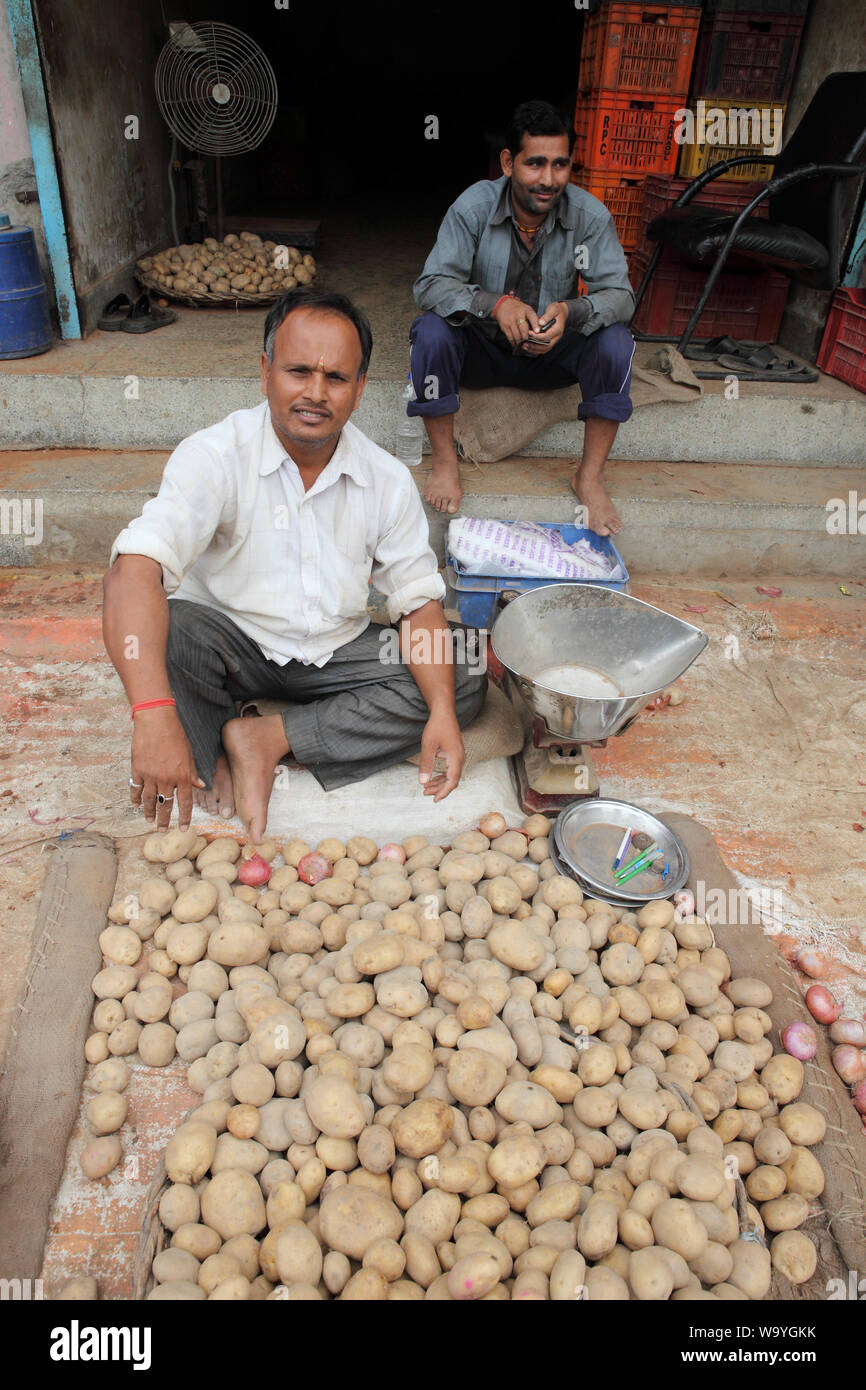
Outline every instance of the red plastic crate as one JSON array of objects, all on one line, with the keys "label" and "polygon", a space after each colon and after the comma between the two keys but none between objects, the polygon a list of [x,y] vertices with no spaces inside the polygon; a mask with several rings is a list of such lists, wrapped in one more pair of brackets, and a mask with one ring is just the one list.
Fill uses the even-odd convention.
[{"label": "red plastic crate", "polygon": [[745,105],[751,100],[774,100],[786,103],[793,79],[805,18],[786,14],[768,14],[757,10],[750,12],[722,11],[706,15],[699,36],[693,70],[693,89],[701,94],[740,99]]},{"label": "red plastic crate", "polygon": [[584,29],[579,68],[579,90],[602,89],[653,95],[687,96],[701,15],[701,6],[682,7],[659,4],[622,3],[612,0],[595,13],[588,16]]},{"label": "red plastic crate", "polygon": [[674,139],[675,115],[684,103],[677,97],[661,97],[642,99],[623,94],[604,92],[586,92],[578,95],[575,117],[576,138],[573,153],[573,165],[600,171],[615,171],[621,175],[642,177],[649,173],[673,173],[681,149]]},{"label": "red plastic crate", "polygon": [[[643,206],[640,219],[640,228],[636,248],[649,254],[657,244],[647,237],[646,229],[650,222],[670,207],[688,186],[691,180],[675,176],[649,175],[645,181]],[[760,183],[737,184],[716,179],[691,199],[689,206],[712,206],[731,213],[739,213],[764,185]],[[768,199],[765,199],[751,216],[768,218]]]},{"label": "red plastic crate", "polygon": [[816,365],[823,371],[866,393],[866,289],[840,287],[835,290]]},{"label": "red plastic crate", "polygon": [[602,201],[612,214],[621,245],[626,252],[636,249],[643,227],[644,176],[626,177],[610,171],[601,171],[573,166],[571,181]]},{"label": "red plastic crate", "polygon": [[[733,338],[772,343],[776,341],[789,290],[789,278],[778,271],[761,268],[756,274],[723,271],[696,326],[694,338],[710,338],[727,334]],[[686,326],[706,280],[708,271],[689,268],[671,248],[665,248],[632,324],[641,333],[679,338]],[[630,258],[630,277],[635,292],[642,281],[649,257],[635,251]]]}]

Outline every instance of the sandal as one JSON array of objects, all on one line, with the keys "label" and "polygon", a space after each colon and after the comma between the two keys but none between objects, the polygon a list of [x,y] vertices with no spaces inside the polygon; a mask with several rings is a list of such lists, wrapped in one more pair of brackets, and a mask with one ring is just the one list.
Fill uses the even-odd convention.
[{"label": "sandal", "polygon": [[818,381],[818,373],[810,368],[793,360],[780,358],[771,346],[764,345],[757,348],[750,349],[743,347],[733,353],[722,354],[716,360],[720,366],[743,376],[745,380],[778,381],[801,383]]},{"label": "sandal", "polygon": [[162,309],[151,303],[148,293],[142,293],[131,308],[127,316],[120,325],[122,331],[137,333],[144,333],[149,332],[176,321],[177,315],[174,311],[167,309]]},{"label": "sandal", "polygon": [[118,295],[106,305],[97,323],[97,327],[103,331],[119,331],[122,327],[132,308],[132,304],[127,295],[122,293]]},{"label": "sandal", "polygon": [[726,335],[707,340],[704,344],[688,344],[683,355],[688,359],[703,361],[715,361],[720,354],[738,352],[744,345]]}]

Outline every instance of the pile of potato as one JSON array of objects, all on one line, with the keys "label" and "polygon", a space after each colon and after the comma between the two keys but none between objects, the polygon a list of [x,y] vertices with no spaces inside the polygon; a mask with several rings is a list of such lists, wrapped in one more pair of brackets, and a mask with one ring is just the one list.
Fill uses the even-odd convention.
[{"label": "pile of potato", "polygon": [[264,241],[256,234],[244,231],[239,234],[229,233],[222,242],[208,236],[202,243],[181,245],[141,259],[137,268],[162,289],[176,293],[210,293],[229,296],[236,293],[276,295],[299,285],[310,284],[315,279],[316,267],[314,258],[293,247],[280,246],[271,240]]},{"label": "pile of potato", "polygon": [[[120,1160],[129,1054],[154,1067],[182,1057],[201,1103],[168,1142],[160,1219],[172,1238],[154,1260],[151,1299],[762,1299],[768,1294],[773,1268],[797,1284],[816,1270],[816,1247],[800,1228],[823,1189],[823,1173],[810,1148],[825,1134],[824,1116],[799,1100],[804,1064],[772,1048],[767,986],[758,979],[730,979],[730,963],[703,921],[661,900],[635,913],[589,898],[548,859],[549,820],[536,814],[512,831],[494,814],[483,822],[503,833],[464,832],[447,850],[418,835],[380,849],[370,838],[249,847],[226,835],[208,843],[193,830],[150,835],[143,854],[165,870],[113,905],[100,940],[108,964],[96,977],[87,1119],[95,1135],[81,1159],[85,1173],[102,1177]],[[237,879],[269,866],[270,880],[258,889]]]}]

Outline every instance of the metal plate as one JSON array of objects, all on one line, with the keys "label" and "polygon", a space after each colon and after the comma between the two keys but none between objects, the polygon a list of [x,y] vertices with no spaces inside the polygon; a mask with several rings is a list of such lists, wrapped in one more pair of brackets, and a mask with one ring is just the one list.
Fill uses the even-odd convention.
[{"label": "metal plate", "polygon": [[[641,903],[668,898],[687,883],[690,871],[690,861],[683,842],[662,822],[645,810],[629,803],[604,799],[578,801],[564,810],[556,820],[552,837],[560,860],[570,866],[581,884],[587,884],[592,892],[619,902],[627,899]],[[650,866],[623,885],[617,883],[612,866],[624,833],[628,828],[649,835],[664,853],[670,867],[670,877],[662,881],[661,871],[664,861],[659,861],[660,869]]]},{"label": "metal plate", "polygon": [[[585,893],[585,899],[596,896],[595,890],[580,877],[560,856],[551,833],[549,845],[549,853],[551,861],[559,874],[576,881]],[[616,893],[607,893],[603,897],[614,906],[632,909],[638,909],[645,905],[643,900],[629,899]]]}]

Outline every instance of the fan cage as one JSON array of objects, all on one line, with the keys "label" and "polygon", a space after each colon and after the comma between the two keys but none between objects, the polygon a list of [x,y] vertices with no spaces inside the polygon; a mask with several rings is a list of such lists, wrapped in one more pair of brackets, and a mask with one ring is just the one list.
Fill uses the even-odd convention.
[{"label": "fan cage", "polygon": [[187,39],[171,38],[158,58],[155,76],[156,96],[162,113],[173,134],[191,150],[204,155],[230,155],[254,150],[266,137],[275,119],[278,95],[275,76],[269,60],[259,45],[243,32],[225,24],[200,22],[191,24],[182,32],[186,37],[191,29],[200,43],[191,48]]}]

